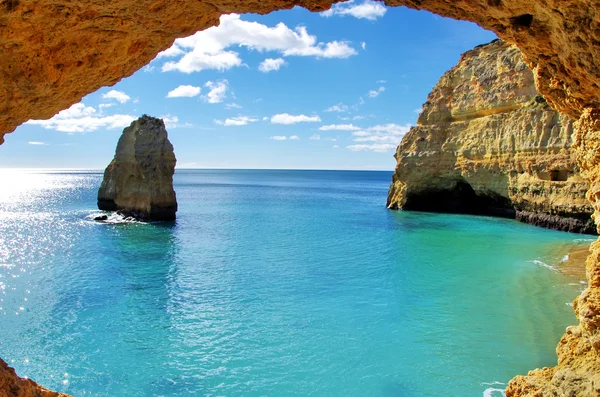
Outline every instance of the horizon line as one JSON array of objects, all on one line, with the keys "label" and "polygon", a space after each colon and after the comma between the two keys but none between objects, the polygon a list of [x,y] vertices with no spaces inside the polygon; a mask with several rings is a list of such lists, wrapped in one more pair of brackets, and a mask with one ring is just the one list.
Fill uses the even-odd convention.
[{"label": "horizon line", "polygon": [[[248,170],[281,171],[362,171],[385,172],[394,172],[394,169],[348,169],[334,168],[330,169],[326,168],[239,168],[231,167],[233,168],[217,167],[175,167],[175,171],[180,170]],[[0,167],[0,170],[30,170],[28,171],[38,170],[73,171],[98,171],[103,172],[106,168],[67,167]]]}]

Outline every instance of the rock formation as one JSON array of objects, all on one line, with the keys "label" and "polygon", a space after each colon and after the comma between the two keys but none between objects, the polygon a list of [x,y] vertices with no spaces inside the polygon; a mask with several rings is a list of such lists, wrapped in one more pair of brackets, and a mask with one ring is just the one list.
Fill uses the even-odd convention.
[{"label": "rock formation", "polygon": [[397,165],[388,197],[388,207],[428,211],[484,214],[516,218],[525,222],[566,231],[596,233],[596,228],[591,218],[594,209],[584,197],[589,187],[580,174],[573,148],[573,122],[566,116],[553,111],[535,88],[533,75],[522,59],[520,52],[515,46],[496,40],[463,54],[459,64],[444,74],[430,94],[418,119],[418,126],[414,127],[405,135],[396,152]]},{"label": "rock formation", "polygon": [[[219,15],[230,13],[266,13],[299,5],[313,11],[327,10],[334,0],[275,0],[257,1],[225,0],[168,2],[156,0],[120,0],[108,2],[1,0],[0,5],[0,46],[3,55],[0,59],[0,134],[11,132],[17,126],[30,119],[45,119],[77,102],[85,95],[130,75],[147,63],[160,51],[170,46],[175,39],[218,24]],[[583,176],[591,184],[587,196],[593,205],[596,221],[600,213],[600,2],[596,0],[384,0],[388,6],[405,6],[426,10],[451,18],[471,21],[496,33],[501,39],[514,44],[522,51],[525,62],[533,70],[537,89],[554,109],[578,121],[574,126],[576,157]],[[599,394],[597,376],[600,372],[600,243],[595,243],[587,262],[588,287],[576,300],[574,306],[579,325],[568,330],[558,346],[559,363],[557,367],[532,372],[524,377],[516,377],[507,388],[507,396],[543,396],[547,395],[584,396]]]},{"label": "rock formation", "polygon": [[69,397],[68,395],[48,390],[31,380],[17,376],[13,368],[9,367],[7,363],[0,359],[0,397]]},{"label": "rock formation", "polygon": [[119,211],[136,218],[147,220],[175,220],[177,208],[176,196],[173,187],[173,177],[176,160],[172,145],[169,141],[163,120],[144,115],[123,130],[116,149],[115,157],[105,170],[104,177],[98,193],[98,206],[99,210]]}]

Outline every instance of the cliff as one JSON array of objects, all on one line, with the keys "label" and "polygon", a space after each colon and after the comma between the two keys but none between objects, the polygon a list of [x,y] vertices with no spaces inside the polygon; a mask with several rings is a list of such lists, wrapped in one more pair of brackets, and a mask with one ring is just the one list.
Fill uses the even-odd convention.
[{"label": "cliff", "polygon": [[177,208],[176,196],[173,187],[173,177],[176,160],[172,145],[168,139],[166,128],[162,120],[144,115],[124,129],[117,146],[114,158],[105,171],[103,180],[98,192],[98,208],[102,210],[123,212],[128,215],[145,220],[175,220]]},{"label": "cliff", "polygon": [[566,116],[553,111],[536,91],[533,74],[523,61],[520,51],[515,46],[496,40],[463,54],[457,66],[445,73],[431,92],[418,119],[418,126],[412,128],[403,138],[395,155],[397,165],[388,197],[388,208],[396,209],[481,214],[511,217],[533,224],[572,232],[595,233],[596,229],[591,217],[593,209],[585,197],[589,184],[581,177],[573,147],[573,122]]},{"label": "cliff", "polygon": [[[314,12],[330,8],[332,0],[270,0],[259,2],[232,1],[228,0],[163,2],[152,0],[119,0],[111,2],[52,1],[44,0],[33,3],[29,1],[8,0],[0,3],[0,47],[4,50],[0,62],[0,144],[4,135],[29,119],[45,119],[79,101],[85,95],[105,86],[112,85],[140,68],[173,43],[174,38],[183,37],[218,24],[220,15],[231,13],[267,13],[300,5]],[[453,0],[384,0],[388,6],[406,6],[461,20],[468,20],[493,31],[502,39],[518,46],[530,68],[534,71],[536,87],[552,108],[577,120],[574,126],[576,156],[582,175],[591,184],[587,196],[593,206],[596,220],[600,214],[600,44],[600,4],[592,0]],[[594,244],[587,262],[588,288],[576,299],[574,307],[579,324],[566,333],[558,348],[559,365],[515,378],[507,390],[507,396],[582,395],[594,388],[599,395],[597,375],[600,369],[600,244]]]},{"label": "cliff", "polygon": [[31,380],[17,376],[13,368],[9,367],[7,363],[0,359],[0,397],[70,397],[67,395],[62,393],[58,393],[44,388]]}]

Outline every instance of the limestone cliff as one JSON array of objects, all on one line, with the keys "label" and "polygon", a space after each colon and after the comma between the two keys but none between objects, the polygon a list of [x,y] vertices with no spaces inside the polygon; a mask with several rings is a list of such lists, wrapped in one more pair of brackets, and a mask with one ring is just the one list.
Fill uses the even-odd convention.
[{"label": "limestone cliff", "polygon": [[[10,132],[26,120],[48,118],[77,102],[85,95],[130,75],[147,63],[160,51],[170,46],[175,38],[185,36],[217,24],[220,15],[228,13],[266,13],[299,5],[314,11],[321,11],[330,7],[332,0],[278,0],[254,1],[226,0],[165,2],[156,0],[120,0],[109,2],[0,0],[0,46],[3,52],[0,61],[0,135]],[[524,60],[534,72],[537,89],[553,108],[577,120],[574,126],[576,157],[584,177],[591,184],[587,196],[594,207],[596,221],[600,212],[600,2],[593,0],[453,0],[384,0],[390,6],[404,5],[417,9],[424,9],[447,17],[475,22],[484,28],[492,30],[502,39],[517,45],[524,55]],[[586,396],[599,394],[597,375],[600,371],[600,245],[595,243],[587,262],[587,277],[589,286],[576,301],[575,309],[580,324],[567,332],[557,350],[559,366],[531,372],[528,376],[515,378],[507,390],[507,396],[543,396],[547,395]]]},{"label": "limestone cliff", "polygon": [[69,397],[67,394],[59,393],[43,388],[32,380],[18,377],[13,368],[9,367],[7,363],[0,359],[0,397]]},{"label": "limestone cliff", "polygon": [[593,209],[585,197],[588,185],[580,174],[573,150],[573,123],[568,117],[553,111],[535,89],[533,74],[523,61],[519,50],[515,47],[498,40],[464,53],[457,66],[445,73],[431,92],[418,119],[418,126],[414,127],[405,135],[396,152],[397,165],[388,197],[388,207],[428,211],[485,214],[512,217],[537,225],[575,232],[595,233],[595,226],[591,218]]},{"label": "limestone cliff", "polygon": [[102,210],[115,211],[121,211],[137,218],[149,220],[174,220],[177,209],[176,195],[173,186],[173,177],[176,160],[172,145],[169,141],[164,123],[161,119],[151,117],[144,115],[123,130],[116,149],[115,157],[105,170],[104,177],[98,193],[98,208]]}]

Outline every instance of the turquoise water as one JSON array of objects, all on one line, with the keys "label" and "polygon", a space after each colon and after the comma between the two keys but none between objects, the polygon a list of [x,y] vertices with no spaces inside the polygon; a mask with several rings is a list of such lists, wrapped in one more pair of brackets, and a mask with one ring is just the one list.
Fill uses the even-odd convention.
[{"label": "turquoise water", "polygon": [[555,347],[566,326],[575,322],[570,303],[583,285],[540,264],[555,264],[581,236],[540,229],[508,220],[479,217],[387,211],[384,205],[391,172],[179,170],[174,177],[179,204],[178,220],[171,224],[103,224],[92,221],[100,173],[0,173],[0,355],[21,373],[49,387],[78,396],[472,396],[496,396],[510,378],[531,368],[556,364]]}]

